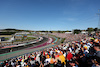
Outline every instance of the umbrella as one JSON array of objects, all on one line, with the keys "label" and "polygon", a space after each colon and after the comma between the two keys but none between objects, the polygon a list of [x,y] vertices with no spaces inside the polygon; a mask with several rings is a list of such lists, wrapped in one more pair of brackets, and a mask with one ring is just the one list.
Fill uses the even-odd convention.
[{"label": "umbrella", "polygon": [[89,38],[92,39],[94,40],[94,38]]},{"label": "umbrella", "polygon": [[74,56],[70,53],[67,54],[67,59],[69,60]]},{"label": "umbrella", "polygon": [[61,63],[63,63],[63,61],[65,65],[65,58],[64,55],[60,55],[59,58],[61,59]]}]

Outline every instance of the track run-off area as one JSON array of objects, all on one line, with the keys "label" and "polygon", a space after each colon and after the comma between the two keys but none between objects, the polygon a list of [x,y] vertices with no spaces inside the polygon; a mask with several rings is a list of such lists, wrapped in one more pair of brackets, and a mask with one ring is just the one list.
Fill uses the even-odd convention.
[{"label": "track run-off area", "polygon": [[[0,62],[5,60],[17,57],[25,54],[32,53],[33,52],[42,50],[46,48],[52,47],[56,45],[55,43],[57,43],[58,38],[54,37],[54,38],[49,37],[51,38],[48,38],[48,41],[39,45],[38,45],[24,49],[11,52],[2,54],[0,54]],[[54,39],[54,40],[53,41],[53,39]],[[53,43],[55,44],[52,44]]]}]

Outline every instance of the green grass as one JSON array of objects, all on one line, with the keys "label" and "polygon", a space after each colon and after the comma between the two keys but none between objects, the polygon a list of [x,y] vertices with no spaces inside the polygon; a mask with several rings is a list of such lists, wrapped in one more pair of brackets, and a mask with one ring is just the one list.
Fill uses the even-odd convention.
[{"label": "green grass", "polygon": [[62,38],[61,43],[63,43],[65,39],[66,38]]},{"label": "green grass", "polygon": [[28,40],[37,39],[34,37],[27,37]]},{"label": "green grass", "polygon": [[29,40],[33,40],[37,38],[34,37],[28,37],[25,39],[22,38],[22,40],[16,40],[12,42],[17,42]]},{"label": "green grass", "polygon": [[9,38],[5,38],[5,40],[9,40]]},{"label": "green grass", "polygon": [[29,35],[34,35],[32,34],[26,34]]}]

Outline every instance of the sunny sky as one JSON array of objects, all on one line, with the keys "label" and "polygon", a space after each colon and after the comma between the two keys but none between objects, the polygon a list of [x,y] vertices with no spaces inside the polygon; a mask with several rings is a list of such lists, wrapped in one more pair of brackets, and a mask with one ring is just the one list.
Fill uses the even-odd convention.
[{"label": "sunny sky", "polygon": [[64,30],[81,29],[87,29],[88,27],[92,27],[94,28],[98,26],[99,18],[97,14],[95,13],[100,13],[98,10],[99,8],[100,10],[100,0],[0,0],[0,29],[8,28],[12,28],[28,30]]}]

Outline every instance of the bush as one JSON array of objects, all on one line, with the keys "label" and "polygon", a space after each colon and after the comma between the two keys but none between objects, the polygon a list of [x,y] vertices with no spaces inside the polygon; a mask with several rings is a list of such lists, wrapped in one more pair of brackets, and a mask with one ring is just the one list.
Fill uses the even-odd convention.
[{"label": "bush", "polygon": [[65,39],[64,37],[61,41],[61,43],[63,43]]}]

